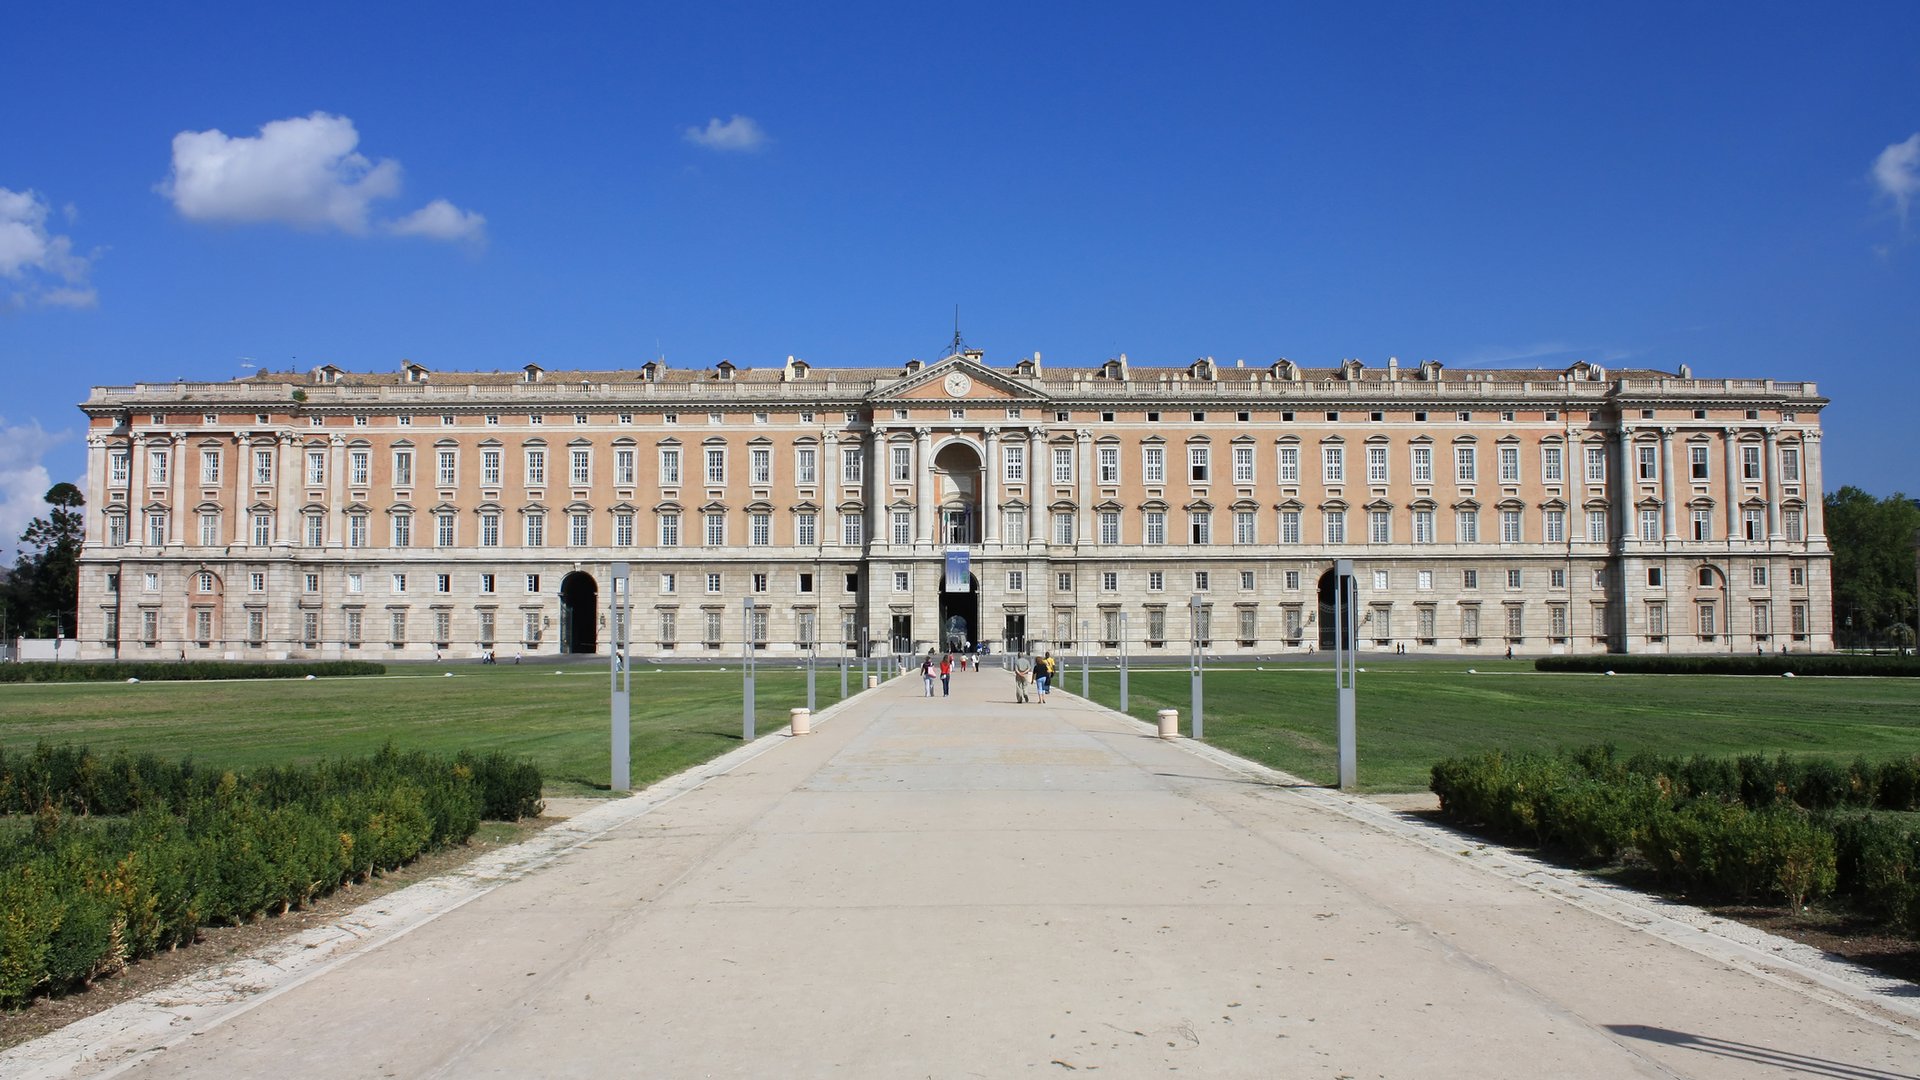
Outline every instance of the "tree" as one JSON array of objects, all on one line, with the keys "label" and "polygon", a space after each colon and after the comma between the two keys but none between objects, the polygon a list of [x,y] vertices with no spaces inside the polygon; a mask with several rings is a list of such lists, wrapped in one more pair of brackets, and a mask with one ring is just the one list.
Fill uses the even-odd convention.
[{"label": "tree", "polygon": [[1859,642],[1876,644],[1891,640],[1893,627],[1912,624],[1915,603],[1914,536],[1920,525],[1920,508],[1902,494],[1878,500],[1856,487],[1846,486],[1825,499],[1826,531],[1833,554],[1834,611],[1836,640],[1847,647]]},{"label": "tree", "polygon": [[84,496],[74,484],[61,482],[49,489],[44,498],[51,508],[47,516],[32,520],[21,535],[22,550],[6,586],[6,605],[13,623],[21,634],[48,637],[73,633],[77,627],[78,591],[77,563],[84,537]]}]

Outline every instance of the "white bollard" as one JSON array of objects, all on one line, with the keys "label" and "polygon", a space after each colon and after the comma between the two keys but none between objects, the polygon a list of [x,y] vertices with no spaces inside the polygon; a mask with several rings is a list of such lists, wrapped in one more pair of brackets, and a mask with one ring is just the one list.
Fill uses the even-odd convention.
[{"label": "white bollard", "polygon": [[875,675],[868,675],[866,682],[866,689],[873,689],[877,687],[879,682],[879,676]]},{"label": "white bollard", "polygon": [[803,736],[811,733],[811,710],[804,707],[790,708],[790,720],[791,734],[795,736]]},{"label": "white bollard", "polygon": [[1164,709],[1158,711],[1158,735],[1164,739],[1179,738],[1178,723],[1178,711],[1174,709]]}]

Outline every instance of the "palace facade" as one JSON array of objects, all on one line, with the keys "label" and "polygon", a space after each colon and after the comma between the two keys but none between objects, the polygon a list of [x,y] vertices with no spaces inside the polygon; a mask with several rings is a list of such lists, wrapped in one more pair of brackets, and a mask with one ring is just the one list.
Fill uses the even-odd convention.
[{"label": "palace facade", "polygon": [[1632,370],[1449,370],[1439,364],[1229,365],[1044,367],[1038,354],[1001,367],[964,348],[940,360],[881,369],[777,365],[577,371],[435,372],[412,362],[391,373],[262,373],[230,382],[95,387],[82,407],[89,419],[88,537],[80,565],[80,638],[88,658],[403,658],[607,652],[613,564],[629,563],[634,654],[664,657],[738,656],[749,640],[768,656],[919,651],[952,637],[992,647],[1183,656],[1196,637],[1211,654],[1268,655],[1331,647],[1332,561],[1355,560],[1361,648],[1414,654],[1817,651],[1831,647],[1830,559],[1821,518],[1820,398],[1813,384]]}]

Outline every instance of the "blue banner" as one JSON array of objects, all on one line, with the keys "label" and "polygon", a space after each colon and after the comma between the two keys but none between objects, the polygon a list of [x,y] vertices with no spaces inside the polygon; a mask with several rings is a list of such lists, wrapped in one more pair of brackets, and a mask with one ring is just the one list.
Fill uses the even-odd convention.
[{"label": "blue banner", "polygon": [[964,549],[959,550],[948,550],[945,554],[945,591],[962,593],[970,591],[970,552]]}]

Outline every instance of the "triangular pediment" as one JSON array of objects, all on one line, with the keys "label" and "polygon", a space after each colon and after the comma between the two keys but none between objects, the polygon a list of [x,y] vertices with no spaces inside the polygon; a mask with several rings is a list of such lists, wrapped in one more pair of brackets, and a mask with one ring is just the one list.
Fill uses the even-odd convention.
[{"label": "triangular pediment", "polygon": [[[1029,385],[976,361],[956,354],[925,366],[875,390],[866,400],[878,405],[918,402],[958,405],[977,404],[1042,404],[1051,399]],[[955,374],[964,376],[964,380],[947,381]]]}]

